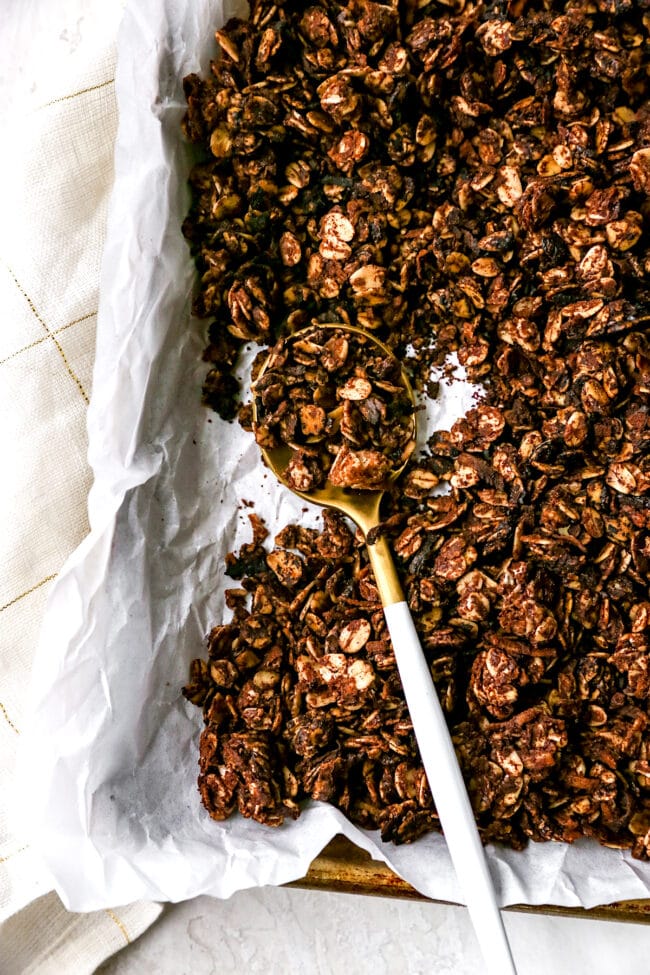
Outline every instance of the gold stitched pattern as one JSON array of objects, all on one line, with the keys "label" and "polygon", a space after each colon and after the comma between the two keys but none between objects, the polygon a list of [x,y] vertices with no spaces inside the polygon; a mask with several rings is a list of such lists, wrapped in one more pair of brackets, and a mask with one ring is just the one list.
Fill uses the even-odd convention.
[{"label": "gold stitched pattern", "polygon": [[32,312],[54,343],[62,358],[65,366],[70,376],[77,386],[86,404],[89,404],[89,398],[80,381],[70,366],[63,348],[38,312],[33,302],[22,287],[12,269],[7,266],[7,270],[13,279],[17,287],[27,302]]},{"label": "gold stitched pattern", "polygon": [[22,847],[5,856],[0,857],[0,864],[4,863],[13,857],[23,852],[28,849],[27,845]]},{"label": "gold stitched pattern", "polygon": [[[46,335],[38,339],[19,349],[4,359],[0,360],[0,366],[21,354],[42,343],[47,341],[50,337],[50,335]],[[98,311],[94,311],[74,320],[59,328],[52,331],[51,336],[57,336],[62,332],[96,315]]]},{"label": "gold stitched pattern", "polygon": [[96,91],[114,83],[114,77],[103,82],[58,98],[39,106],[37,110],[47,107],[51,105],[71,99],[90,92]]},{"label": "gold stitched pattern", "polygon": [[46,577],[31,587],[2,606],[0,606],[0,612],[4,611],[16,603],[23,598],[29,595],[48,582],[56,578],[56,572]]},{"label": "gold stitched pattern", "polygon": [[1,701],[0,704],[0,710],[4,716],[7,722],[14,732],[19,736],[20,732],[9,717],[5,708]]},{"label": "gold stitched pattern", "polygon": [[117,915],[110,909],[105,909],[105,913],[110,917],[119,928],[126,941],[127,945],[131,943],[130,937],[123,923]]}]

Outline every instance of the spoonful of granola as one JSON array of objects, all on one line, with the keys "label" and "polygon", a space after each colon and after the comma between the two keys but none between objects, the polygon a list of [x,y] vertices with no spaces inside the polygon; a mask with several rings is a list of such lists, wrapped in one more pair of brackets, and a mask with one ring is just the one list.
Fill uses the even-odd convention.
[{"label": "spoonful of granola", "polygon": [[416,404],[406,372],[389,349],[368,332],[343,324],[326,324],[301,330],[275,344],[252,385],[255,437],[267,465],[285,486],[306,500],[338,510],[351,519],[363,533],[392,644],[417,743],[456,873],[489,971],[495,975],[517,975],[474,816],[434,683],[400,584],[387,539],[380,532],[380,506],[384,491],[402,474],[416,443]]}]

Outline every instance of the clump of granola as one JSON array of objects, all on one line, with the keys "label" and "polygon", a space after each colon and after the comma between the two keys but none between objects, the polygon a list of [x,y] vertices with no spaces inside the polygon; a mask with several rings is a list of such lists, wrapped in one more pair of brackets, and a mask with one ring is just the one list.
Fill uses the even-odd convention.
[{"label": "clump of granola", "polygon": [[299,814],[301,801],[311,798],[332,802],[365,827],[381,827],[384,838],[405,842],[439,825],[415,742],[379,598],[367,565],[364,546],[337,512],[325,511],[323,532],[292,525],[280,532],[271,551],[263,547],[267,531],[253,514],[254,539],[230,560],[230,573],[241,580],[241,588],[228,590],[226,600],[233,612],[233,622],[215,627],[209,637],[209,660],[194,660],[186,696],[204,710],[206,727],[201,737],[199,787],[203,801],[213,819],[225,819],[237,808],[243,815],[273,826]]},{"label": "clump of granola", "polygon": [[272,350],[263,370],[254,383],[253,392],[256,407],[255,438],[261,447],[267,449],[288,446],[291,452],[285,475],[290,486],[301,493],[323,486],[326,480],[338,487],[373,490],[385,487],[390,474],[403,466],[414,448],[414,406],[399,363],[394,356],[385,353],[370,336],[349,329],[315,326],[277,344]]}]

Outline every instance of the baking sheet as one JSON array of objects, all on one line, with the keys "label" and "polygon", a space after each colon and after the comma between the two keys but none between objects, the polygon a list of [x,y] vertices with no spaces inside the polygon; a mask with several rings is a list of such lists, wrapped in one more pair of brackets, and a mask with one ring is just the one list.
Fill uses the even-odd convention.
[{"label": "baking sheet", "polygon": [[[103,263],[95,372],[89,417],[90,457],[96,478],[89,500],[91,533],[67,563],[53,588],[34,665],[33,716],[22,742],[23,816],[29,816],[33,839],[67,908],[83,912],[143,898],[176,901],[202,894],[224,897],[249,886],[283,883],[303,876],[310,862],[336,833],[344,834],[431,898],[462,902],[443,838],[433,835],[401,848],[382,844],[377,834],[356,828],[331,806],[310,802],[299,820],[274,831],[237,816],[220,825],[210,820],[200,804],[196,784],[201,712],[179,696],[192,658],[204,652],[204,634],[224,615],[223,555],[250,536],[240,499],[254,499],[272,532],[293,519],[315,523],[319,513],[296,500],[263,470],[252,437],[199,406],[205,324],[190,319],[193,268],[179,228],[189,203],[186,181],[192,159],[178,127],[185,108],[180,81],[189,71],[205,71],[215,51],[212,33],[233,12],[214,0],[134,0],[127,5],[120,35],[116,86],[120,109],[115,184]],[[622,853],[586,843],[531,845],[523,853],[489,847],[488,856],[501,903],[585,905],[649,896],[650,868]],[[445,388],[446,398],[430,405],[429,419],[442,427],[471,404],[471,391],[463,383]]]}]

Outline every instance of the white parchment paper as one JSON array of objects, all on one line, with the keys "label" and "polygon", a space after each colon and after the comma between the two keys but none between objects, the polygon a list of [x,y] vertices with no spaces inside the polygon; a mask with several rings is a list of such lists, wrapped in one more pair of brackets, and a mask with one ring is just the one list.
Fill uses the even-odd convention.
[{"label": "white parchment paper", "polygon": [[[189,71],[205,71],[215,50],[212,33],[230,14],[219,0],[131,0],[120,32],[117,89],[120,110],[115,185],[103,263],[93,393],[89,415],[90,457],[96,476],[89,503],[91,533],[65,566],[53,589],[34,666],[33,718],[24,737],[21,760],[26,804],[34,841],[67,908],[81,912],[145,898],[177,901],[201,894],[225,897],[248,886],[283,883],[303,876],[310,862],[335,834],[341,831],[430,897],[462,902],[443,839],[433,835],[405,848],[382,844],[377,834],[354,828],[335,808],[311,802],[299,820],[274,830],[237,817],[218,825],[201,808],[196,785],[201,712],[179,696],[192,658],[204,652],[204,636],[224,612],[222,564],[225,553],[250,536],[240,499],[253,499],[272,531],[290,520],[317,519],[264,472],[251,436],[200,407],[204,326],[189,316],[193,269],[180,228],[189,200],[186,182],[192,158],[178,127],[185,108],[180,81]],[[591,843],[530,845],[524,853],[489,848],[490,862],[502,904],[525,902],[591,906],[617,899],[649,896],[650,867]],[[464,384],[428,409],[429,418],[442,427],[470,404]]]}]

